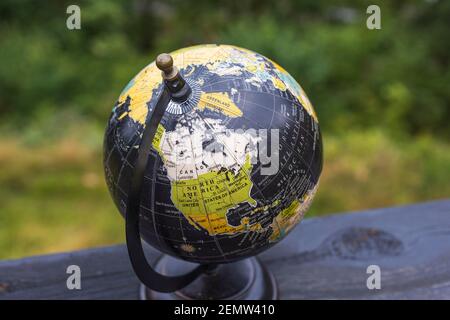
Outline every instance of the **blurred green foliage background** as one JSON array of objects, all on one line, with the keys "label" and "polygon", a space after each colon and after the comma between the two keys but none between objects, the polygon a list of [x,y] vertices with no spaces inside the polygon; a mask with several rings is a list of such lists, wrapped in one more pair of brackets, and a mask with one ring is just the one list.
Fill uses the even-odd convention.
[{"label": "blurred green foliage background", "polygon": [[[187,0],[155,1],[138,0],[130,1],[32,1],[2,0],[0,7],[0,259],[124,242],[124,223],[110,199],[104,181],[101,161],[103,130],[115,100],[126,83],[159,53],[201,43],[224,43],[238,45],[261,53],[278,62],[298,80],[315,106],[324,135],[325,165],[320,188],[308,216],[436,199],[450,197],[450,41],[450,2],[440,0],[381,1],[249,0],[229,1]],[[66,26],[66,7],[75,3],[81,7],[81,30],[69,31]],[[381,7],[381,30],[368,30],[366,9],[372,3]]]}]

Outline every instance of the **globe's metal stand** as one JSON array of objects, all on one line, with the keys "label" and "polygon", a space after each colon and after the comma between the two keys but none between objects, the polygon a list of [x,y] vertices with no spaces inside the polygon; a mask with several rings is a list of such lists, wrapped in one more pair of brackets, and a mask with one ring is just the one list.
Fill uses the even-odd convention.
[{"label": "globe's metal stand", "polygon": [[143,284],[140,295],[142,299],[277,299],[277,288],[274,277],[269,272],[256,258],[247,259],[232,263],[215,265],[207,264],[198,265],[183,261],[164,255],[157,262],[154,268],[149,265],[143,251],[140,235],[139,217],[141,194],[145,170],[148,162],[148,157],[157,128],[170,101],[182,102],[189,98],[192,90],[173,65],[172,57],[167,54],[160,54],[156,60],[156,64],[162,71],[162,76],[164,80],[164,87],[152,113],[146,123],[139,148],[127,200],[126,215],[126,240],[131,263],[136,274]]},{"label": "globe's metal stand", "polygon": [[[199,276],[192,283],[181,289],[170,293],[159,292],[148,288],[142,284],[140,290],[140,298],[143,300],[186,300],[199,299],[203,300],[210,299],[258,300],[274,300],[278,298],[277,286],[273,275],[255,258],[250,258],[233,263],[214,265]],[[193,268],[194,264],[176,259],[164,254],[157,262],[155,266],[155,270],[162,274],[171,276],[181,274]]]}]

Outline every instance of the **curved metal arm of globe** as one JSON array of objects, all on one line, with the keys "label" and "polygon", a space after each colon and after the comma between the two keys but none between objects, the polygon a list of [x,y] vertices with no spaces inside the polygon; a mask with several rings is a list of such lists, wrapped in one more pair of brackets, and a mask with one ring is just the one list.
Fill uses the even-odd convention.
[{"label": "curved metal arm of globe", "polygon": [[151,289],[162,292],[172,292],[182,288],[188,285],[204,272],[208,270],[209,265],[201,265],[188,273],[180,276],[167,276],[157,273],[150,265],[147,261],[143,249],[140,234],[139,218],[141,194],[145,171],[148,161],[148,157],[157,128],[165,112],[166,108],[172,97],[170,89],[165,85],[163,90],[156,104],[153,112],[146,123],[140,144],[128,196],[126,211],[126,239],[129,257],[134,270],[141,282]]}]

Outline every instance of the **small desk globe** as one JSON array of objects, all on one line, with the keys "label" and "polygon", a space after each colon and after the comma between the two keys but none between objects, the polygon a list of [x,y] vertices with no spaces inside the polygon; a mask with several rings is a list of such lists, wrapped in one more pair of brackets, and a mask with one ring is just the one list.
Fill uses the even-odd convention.
[{"label": "small desk globe", "polygon": [[[144,173],[140,203],[140,235],[146,243],[166,254],[154,267],[163,274],[181,273],[198,264],[219,265],[222,270],[209,273],[210,278],[197,280],[183,292],[178,290],[178,297],[197,298],[220,298],[239,297],[239,293],[259,271],[269,282],[274,280],[256,260],[248,259],[278,243],[300,222],[311,203],[317,188],[322,166],[322,142],[317,116],[305,93],[297,82],[279,65],[267,58],[250,50],[228,45],[201,45],[177,50],[170,54],[176,67],[190,89],[188,97],[183,101],[170,100],[155,132]],[[123,90],[113,108],[104,137],[104,170],[109,191],[119,211],[125,216],[128,193],[144,129],[164,88],[161,71],[153,61],[137,74]],[[207,287],[214,287],[221,292],[200,292],[208,280]],[[233,283],[228,290],[223,282]],[[168,298],[162,295],[154,297]]]}]

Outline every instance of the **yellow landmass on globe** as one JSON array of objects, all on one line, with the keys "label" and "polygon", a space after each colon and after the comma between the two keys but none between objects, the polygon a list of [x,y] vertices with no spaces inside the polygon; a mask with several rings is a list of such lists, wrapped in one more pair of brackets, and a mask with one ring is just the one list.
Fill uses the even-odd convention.
[{"label": "yellow landmass on globe", "polygon": [[[175,170],[171,179],[171,200],[191,225],[200,230],[206,230],[210,235],[233,234],[249,231],[262,232],[267,229],[262,227],[260,223],[251,224],[249,217],[242,218],[237,226],[233,226],[228,223],[227,212],[241,204],[247,202],[252,206],[250,215],[266,211],[279,205],[280,200],[258,208],[255,200],[249,195],[253,184],[249,177],[252,167],[249,155],[238,163],[242,165],[237,172],[226,169],[219,171],[215,170],[204,173],[199,173],[196,166],[191,167],[196,173],[196,179],[179,179],[177,163],[173,158],[169,159],[165,157],[162,144],[167,134],[163,126],[159,125],[152,143],[155,149],[161,156],[166,166]],[[273,86],[282,91],[289,90],[300,102],[309,115],[318,123],[314,109],[302,88],[286,70],[271,60],[273,68],[266,59],[252,51],[237,47],[225,45],[201,45],[172,52],[175,65],[180,69],[187,68],[185,76],[187,80],[194,73],[195,67],[202,66],[217,75],[240,75],[244,69],[253,74],[247,81],[258,83],[272,82]],[[130,98],[128,110],[118,116],[119,121],[127,116],[144,126],[148,110],[147,104],[152,98],[153,92],[162,82],[160,71],[153,62],[144,68],[126,87],[120,95],[118,102],[123,103]],[[272,243],[283,237],[299,222],[310,205],[316,187],[300,199],[296,199],[273,219],[271,226],[273,231],[269,239]],[[202,92],[196,108],[202,110],[207,109],[222,113],[228,117],[242,117],[243,113],[226,92]],[[203,85],[203,79],[199,79],[197,84]],[[186,246],[185,251],[193,249]]]},{"label": "yellow landmass on globe", "polygon": [[226,60],[229,56],[231,48],[230,46],[222,45],[219,46],[215,44],[207,44],[205,45],[198,45],[180,49],[175,51],[171,53],[174,61],[174,65],[184,67],[191,64],[200,65],[212,64],[212,63]]},{"label": "yellow landmass on globe", "polygon": [[273,231],[269,239],[270,242],[275,242],[282,238],[298,224],[311,204],[312,200],[317,189],[317,183],[316,186],[310,191],[306,193],[300,201],[296,199],[286,208],[281,211],[274,219],[271,225]]},{"label": "yellow landmass on globe", "polygon": [[314,109],[306,94],[303,89],[289,73],[282,67],[274,61],[268,58],[267,59],[274,65],[275,69],[280,76],[281,80],[284,84],[284,88],[276,81],[278,80],[273,80],[274,86],[280,90],[285,91],[288,87],[301,103],[307,112],[313,117],[316,122],[318,122],[318,119]]},{"label": "yellow landmass on globe", "polygon": [[209,172],[198,176],[198,179],[182,180],[176,180],[171,182],[171,199],[177,208],[195,228],[206,230],[210,235],[227,234],[233,234],[248,231],[259,231],[263,229],[259,223],[249,224],[249,219],[242,218],[238,226],[233,226],[228,223],[226,215],[228,210],[236,206],[241,203],[247,202],[251,205],[256,206],[256,201],[250,195],[250,191],[253,184],[249,178],[246,172],[251,170],[251,166],[250,157],[247,157],[245,164],[235,175],[232,171],[216,172]]},{"label": "yellow landmass on globe", "polygon": [[[198,45],[180,49],[171,53],[173,57],[175,65],[183,67],[191,64],[198,65],[204,65],[210,70],[215,70],[220,67],[220,63],[227,61],[231,63],[244,63],[248,67],[257,67],[256,64],[260,64],[257,54],[250,50],[230,45],[204,44],[206,45]],[[237,54],[238,52],[243,53],[244,51],[245,55]],[[245,61],[241,60],[245,58]]]},{"label": "yellow landmass on globe", "polygon": [[119,120],[127,115],[137,122],[143,125],[145,124],[145,120],[147,116],[148,108],[146,104],[152,97],[153,91],[157,86],[161,84],[161,74],[160,70],[156,68],[155,64],[151,63],[140,72],[122,92],[119,97],[118,102],[122,103],[126,101],[127,97],[130,97],[131,101],[130,102],[129,111],[119,116]]},{"label": "yellow landmass on globe", "polygon": [[283,81],[275,77],[272,77],[272,82],[275,88],[279,89],[280,90],[285,91],[287,88]]},{"label": "yellow landmass on globe", "polygon": [[[254,52],[250,50],[238,47],[227,45],[210,45],[199,45],[182,49],[172,52],[174,62],[180,69],[192,65],[201,65],[205,66],[210,70],[222,69],[221,73],[234,72],[240,73],[238,68],[235,72],[232,65],[227,67],[223,70],[222,62],[227,61],[234,63],[244,64],[247,70],[255,74],[260,74],[265,72],[265,65],[258,59],[258,55]],[[119,120],[128,115],[135,121],[144,125],[148,110],[146,103],[152,98],[153,91],[157,86],[161,84],[161,75],[154,62],[144,68],[130,83],[123,91],[118,99],[121,104],[130,96],[130,102],[129,111],[119,115]],[[285,69],[272,60],[268,59],[273,65],[278,77],[272,77],[272,82],[275,87],[283,91],[289,89],[297,98],[301,103],[307,112],[318,122],[314,108],[302,88]],[[212,109],[233,117],[242,116],[242,113],[228,96],[226,93],[203,93],[200,99],[199,107]],[[245,52],[245,55],[237,54],[237,51]]]},{"label": "yellow landmass on globe", "polygon": [[158,124],[157,130],[153,139],[152,144],[153,148],[159,153],[162,158],[163,158],[163,154],[161,148],[161,143],[165,132],[165,128],[160,124]]},{"label": "yellow landmass on globe", "polygon": [[[140,71],[136,76],[125,88],[120,95],[118,102],[122,103],[126,101],[127,97],[131,97],[129,110],[118,116],[120,120],[127,115],[135,121],[144,125],[148,110],[147,103],[152,97],[153,91],[162,83],[161,72],[153,62]],[[215,45],[201,45],[187,48],[172,52],[172,56],[174,60],[174,64],[180,68],[184,68],[190,65],[203,65],[214,69],[215,63],[224,61],[229,59],[235,47],[224,45],[219,46]],[[226,94],[213,94],[202,95],[201,100],[203,107],[212,108],[234,117],[243,115],[242,113]]]},{"label": "yellow landmass on globe", "polygon": [[297,92],[294,91],[297,97],[300,101],[302,105],[306,110],[314,119],[317,123],[318,122],[318,118],[312,105],[309,99],[303,89],[298,84]]},{"label": "yellow landmass on globe", "polygon": [[217,92],[213,92],[207,93],[203,92],[200,97],[199,103],[198,103],[197,107],[201,110],[208,108],[214,111],[218,111],[219,112],[230,117],[241,117],[243,114],[241,110],[237,106],[229,97],[227,93]]},{"label": "yellow landmass on globe", "polygon": [[292,227],[296,225],[300,218],[299,211],[300,203],[298,200],[294,200],[290,205],[279,213],[274,219],[271,225],[273,231],[269,239],[270,242],[274,242],[284,236]]}]

